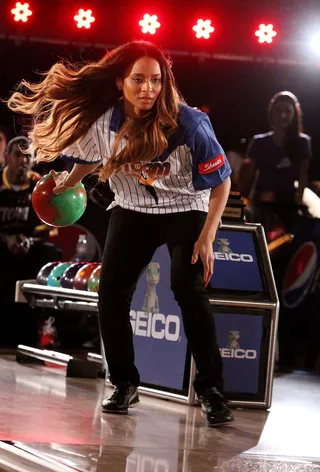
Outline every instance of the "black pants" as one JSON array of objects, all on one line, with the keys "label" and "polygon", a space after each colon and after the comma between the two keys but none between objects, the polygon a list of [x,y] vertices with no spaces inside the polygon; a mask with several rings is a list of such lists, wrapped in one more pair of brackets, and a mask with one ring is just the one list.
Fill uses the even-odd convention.
[{"label": "black pants", "polygon": [[132,332],[129,314],[133,294],[140,274],[150,261],[156,249],[166,243],[171,257],[171,288],[181,309],[186,337],[194,357],[198,373],[195,382],[195,389],[199,395],[205,388],[214,386],[222,389],[222,363],[216,339],[216,333],[213,313],[203,281],[203,267],[200,260],[192,266],[191,261],[194,245],[203,227],[207,214],[199,211],[193,211],[160,215],[145,214],[116,207],[111,217],[106,241],[100,278],[99,301],[99,313],[100,325],[111,381],[115,386],[125,382],[139,385],[139,374],[134,364],[134,352]]}]

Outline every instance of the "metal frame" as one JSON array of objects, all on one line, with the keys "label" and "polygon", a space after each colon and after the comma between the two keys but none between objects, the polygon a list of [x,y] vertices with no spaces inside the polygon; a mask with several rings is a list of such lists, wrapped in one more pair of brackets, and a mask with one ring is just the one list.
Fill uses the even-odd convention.
[{"label": "metal frame", "polygon": [[19,344],[17,348],[17,354],[16,358],[17,362],[25,362],[25,358],[31,358],[50,363],[66,367],[66,376],[76,378],[97,378],[98,374],[98,370],[97,366],[87,360],[77,359],[69,355],[59,352],[48,350],[44,350]]},{"label": "metal frame", "polygon": [[54,351],[48,350],[44,350],[35,348],[20,344],[17,347],[17,352],[21,355],[31,357],[43,361],[50,361],[51,363],[67,367],[69,361],[73,359],[73,357],[69,355]]},{"label": "metal frame", "polygon": [[[288,58],[275,56],[259,55],[251,53],[247,54],[239,54],[207,52],[203,52],[183,50],[168,49],[167,52],[172,56],[176,56],[193,58],[197,58],[200,62],[212,60],[229,61],[233,61],[245,63],[255,63],[274,64],[284,66],[312,66],[316,64],[316,62],[311,60],[290,57]],[[28,42],[48,44],[67,45],[83,48],[110,50],[119,46],[119,44],[104,43],[96,42],[75,41],[53,38],[46,38],[33,36],[10,34],[0,33],[0,39],[13,41],[18,44],[28,41]]]},{"label": "metal frame", "polygon": [[258,247],[261,255],[267,291],[269,295],[269,300],[263,301],[252,301],[243,299],[235,300],[231,300],[228,298],[220,298],[210,299],[210,303],[213,305],[236,307],[265,309],[270,311],[270,331],[266,375],[267,373],[264,399],[260,402],[246,401],[231,401],[227,402],[232,406],[268,409],[271,405],[272,398],[273,376],[275,360],[278,319],[279,317],[279,302],[267,244],[263,227],[259,224],[244,223],[246,224],[222,224],[220,230],[234,230],[244,232],[251,232],[256,233],[257,237]]}]

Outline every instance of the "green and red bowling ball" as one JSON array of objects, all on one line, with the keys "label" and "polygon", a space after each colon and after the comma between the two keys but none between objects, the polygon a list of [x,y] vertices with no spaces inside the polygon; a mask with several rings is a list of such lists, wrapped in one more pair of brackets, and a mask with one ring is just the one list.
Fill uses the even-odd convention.
[{"label": "green and red bowling ball", "polygon": [[86,209],[87,201],[87,196],[86,191],[82,183],[79,183],[75,188],[71,188],[58,195],[53,195],[53,190],[56,185],[54,178],[52,174],[47,174],[38,181],[32,193],[32,205],[38,217],[47,225],[55,227],[62,227],[74,224],[82,215]]},{"label": "green and red bowling ball", "polygon": [[93,271],[90,276],[88,280],[88,283],[87,290],[91,292],[98,292],[99,288],[100,277],[101,269],[101,264],[99,264]]}]

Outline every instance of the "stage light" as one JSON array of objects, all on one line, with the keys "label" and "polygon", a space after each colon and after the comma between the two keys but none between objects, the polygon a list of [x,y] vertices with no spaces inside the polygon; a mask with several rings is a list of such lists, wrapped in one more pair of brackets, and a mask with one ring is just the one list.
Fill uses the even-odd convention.
[{"label": "stage light", "polygon": [[14,20],[17,22],[20,21],[24,22],[24,23],[28,21],[28,17],[32,15],[32,12],[29,8],[29,4],[27,3],[22,4],[18,1],[15,6],[16,7],[11,10],[11,12],[14,16]]},{"label": "stage light", "polygon": [[90,10],[90,9],[86,11],[82,9],[79,9],[78,14],[74,16],[74,19],[77,23],[77,27],[80,28],[84,27],[88,30],[91,26],[91,22],[92,23],[95,21],[95,17],[92,16],[92,10]]},{"label": "stage light", "polygon": [[318,34],[314,35],[311,41],[311,47],[316,54],[319,55],[320,55],[320,33],[316,33]]},{"label": "stage light", "polygon": [[211,22],[210,20],[206,20],[198,19],[197,21],[197,25],[193,25],[193,29],[196,33],[196,37],[199,38],[209,39],[210,38],[210,34],[214,32],[214,27],[211,26]]},{"label": "stage light", "polygon": [[149,14],[145,14],[142,20],[139,21],[139,25],[142,26],[142,33],[147,34],[145,33],[155,34],[157,29],[162,25],[157,21],[158,17],[155,15],[150,16]]},{"label": "stage light", "polygon": [[264,24],[260,24],[259,28],[260,29],[255,32],[255,36],[259,37],[258,42],[262,44],[266,42],[266,43],[270,44],[273,42],[273,38],[277,35],[277,32],[273,30],[274,26],[271,24],[266,25]]}]

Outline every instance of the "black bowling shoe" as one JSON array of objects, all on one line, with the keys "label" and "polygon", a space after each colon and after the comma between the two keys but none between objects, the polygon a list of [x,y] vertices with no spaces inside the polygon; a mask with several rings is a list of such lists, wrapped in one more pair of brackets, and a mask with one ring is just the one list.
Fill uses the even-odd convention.
[{"label": "black bowling shoe", "polygon": [[127,414],[129,407],[133,406],[139,402],[139,396],[137,387],[133,385],[127,384],[116,386],[112,395],[104,400],[103,399],[102,406],[102,411],[106,413],[118,413]]},{"label": "black bowling shoe", "polygon": [[225,402],[223,397],[219,391],[213,387],[205,390],[204,395],[199,396],[199,400],[201,405],[202,411],[207,420],[207,424],[209,427],[213,427],[229,423],[233,421],[233,417]]}]

